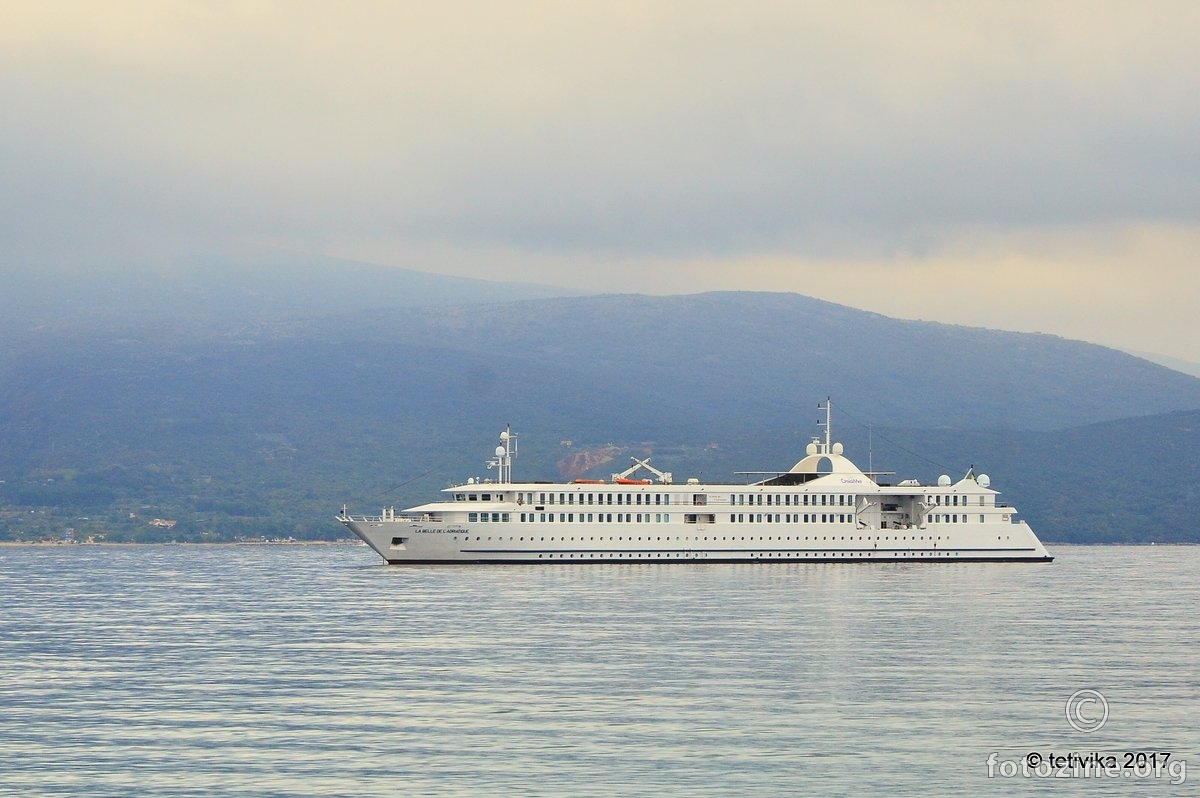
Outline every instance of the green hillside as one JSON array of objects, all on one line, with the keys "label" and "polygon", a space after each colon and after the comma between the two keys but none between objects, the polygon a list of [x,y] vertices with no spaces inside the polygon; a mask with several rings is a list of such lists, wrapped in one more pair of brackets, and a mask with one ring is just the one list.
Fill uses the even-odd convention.
[{"label": "green hillside", "polygon": [[[0,350],[0,539],[102,535],[109,540],[224,540],[242,537],[330,538],[342,534],[331,518],[344,501],[360,510],[421,502],[451,481],[486,475],[482,465],[506,422],[522,433],[517,477],[557,479],[564,462],[588,462],[587,452],[606,447],[617,459],[596,465],[590,474],[604,476],[643,452],[676,474],[731,481],[734,471],[788,468],[815,431],[816,403],[832,394],[839,433],[858,461],[926,479],[974,464],[990,472],[997,486],[1050,541],[1199,540],[1185,518],[1197,487],[1199,380],[1112,350],[1063,339],[896,320],[794,295],[707,294],[681,297],[602,296],[432,307],[366,307],[316,313],[309,298],[261,317],[123,313],[119,304],[56,323],[23,326]],[[178,296],[163,296],[163,308],[182,307]]]}]

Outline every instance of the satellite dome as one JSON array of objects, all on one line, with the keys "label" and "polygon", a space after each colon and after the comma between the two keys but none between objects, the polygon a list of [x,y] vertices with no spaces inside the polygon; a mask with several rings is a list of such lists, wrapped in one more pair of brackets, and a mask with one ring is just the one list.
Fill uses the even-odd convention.
[{"label": "satellite dome", "polygon": [[507,441],[510,436],[507,430],[500,432],[500,439],[503,441]]},{"label": "satellite dome", "polygon": [[495,450],[495,455],[498,457],[503,457],[506,451],[504,446],[498,446]]},{"label": "satellite dome", "polygon": [[977,483],[982,487],[986,488],[990,486],[990,477],[986,474],[980,474],[977,479]]},{"label": "satellite dome", "polygon": [[837,442],[833,444],[832,450],[833,454],[839,456],[843,454],[844,448],[842,443]]},{"label": "satellite dome", "polygon": [[939,476],[938,481],[939,487],[947,487],[951,485],[951,478],[947,475],[944,474]]},{"label": "satellite dome", "polygon": [[817,454],[817,444],[814,442],[810,442],[806,448],[806,453],[811,456]]}]

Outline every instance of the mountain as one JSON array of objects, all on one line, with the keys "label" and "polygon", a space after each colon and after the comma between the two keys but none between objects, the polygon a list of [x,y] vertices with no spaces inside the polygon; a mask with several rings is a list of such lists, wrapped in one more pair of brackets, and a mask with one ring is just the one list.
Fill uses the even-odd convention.
[{"label": "mountain", "polygon": [[1135,351],[1131,351],[1130,354],[1194,377],[1200,377],[1200,363],[1190,361],[1159,354]]},{"label": "mountain", "polygon": [[597,296],[396,314],[361,314],[353,327],[325,336],[327,342],[368,348],[374,340],[404,341],[414,352],[446,347],[478,362],[472,380],[513,384],[510,393],[549,378],[559,389],[535,392],[544,408],[565,382],[586,396],[597,396],[582,414],[569,405],[554,408],[579,424],[600,417],[607,428],[629,424],[630,416],[648,421],[639,434],[746,423],[758,426],[793,417],[831,392],[852,406],[869,408],[880,423],[965,429],[1044,429],[1200,407],[1200,380],[1111,349],[1048,335],[1013,333],[890,318],[794,294],[713,293],[685,296]]},{"label": "mountain", "polygon": [[370,310],[479,304],[568,295],[572,292],[557,287],[453,277],[318,255],[308,255],[261,247],[246,247],[197,255],[71,270],[24,269],[2,274],[5,289],[0,295],[0,331],[17,336],[30,328],[86,331],[95,327],[143,331],[151,324],[162,323],[173,329],[197,324],[202,335],[225,326],[259,325],[323,315],[347,315]]},{"label": "mountain", "polygon": [[[324,283],[292,285],[253,311],[255,292],[228,276],[229,306],[221,306],[219,279],[163,282],[157,306],[146,308],[147,291],[106,294],[84,312],[67,312],[50,297],[37,311],[43,320],[5,338],[0,356],[0,535],[34,537],[71,527],[115,539],[224,539],[239,535],[334,536],[342,531],[329,519],[344,501],[359,509],[419,502],[451,480],[487,475],[482,466],[505,422],[522,432],[518,476],[549,480],[576,468],[603,477],[646,453],[675,474],[729,480],[734,470],[787,469],[815,430],[816,403],[834,396],[836,433],[880,467],[886,462],[929,480],[939,471],[985,464],[1000,487],[1038,529],[1039,515],[1054,525],[1048,540],[1181,540],[1198,535],[1178,516],[1200,447],[1186,431],[1200,405],[1200,380],[1103,347],[1058,338],[898,320],[796,295],[725,293],[670,297],[621,296],[555,297],[484,303],[469,292],[455,305],[433,277],[424,296],[409,284],[410,302],[382,290],[388,279],[374,267],[342,272],[336,301],[319,302]],[[1128,437],[1134,427],[1158,448],[1152,457]],[[154,517],[178,521],[171,530],[147,525]],[[909,452],[953,465],[935,469]]]}]

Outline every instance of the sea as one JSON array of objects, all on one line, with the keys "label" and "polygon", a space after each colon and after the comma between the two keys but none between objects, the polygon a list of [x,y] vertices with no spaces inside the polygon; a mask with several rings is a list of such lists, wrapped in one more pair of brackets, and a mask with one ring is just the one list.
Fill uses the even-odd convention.
[{"label": "sea", "polygon": [[1054,563],[387,566],[369,548],[353,545],[66,545],[0,547],[0,796],[396,796],[1163,795],[1200,795],[1200,634],[1197,611],[1200,547],[1050,547]]}]

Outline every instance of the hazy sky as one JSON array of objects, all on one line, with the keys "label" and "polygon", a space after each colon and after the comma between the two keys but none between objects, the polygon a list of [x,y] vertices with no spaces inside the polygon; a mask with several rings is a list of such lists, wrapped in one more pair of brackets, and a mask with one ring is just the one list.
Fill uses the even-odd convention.
[{"label": "hazy sky", "polygon": [[240,239],[457,275],[538,281],[604,291],[678,293],[715,289],[791,290],[899,317],[1046,332],[1200,361],[1200,10],[1198,2],[699,2],[217,2],[48,2],[0,5],[0,256],[3,269],[89,264],[148,253],[175,253]]}]

